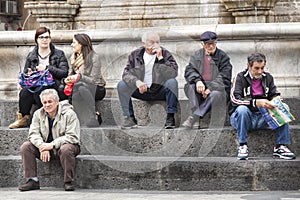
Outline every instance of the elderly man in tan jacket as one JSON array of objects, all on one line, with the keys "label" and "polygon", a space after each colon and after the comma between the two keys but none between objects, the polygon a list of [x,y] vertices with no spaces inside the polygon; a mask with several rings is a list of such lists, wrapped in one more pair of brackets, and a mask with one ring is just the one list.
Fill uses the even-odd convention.
[{"label": "elderly man in tan jacket", "polygon": [[26,183],[18,187],[20,191],[26,191],[40,189],[39,182],[37,175],[37,163],[36,158],[40,159],[43,162],[50,162],[55,156],[59,157],[64,173],[64,186],[66,191],[73,191],[74,187],[72,183],[74,175],[75,165],[75,158],[80,152],[80,125],[76,114],[73,109],[72,105],[69,104],[67,100],[59,102],[59,97],[57,91],[53,89],[45,89],[40,95],[41,100],[43,107],[35,111],[29,131],[28,141],[24,142],[21,147],[21,153],[23,164],[25,178],[27,179]]}]

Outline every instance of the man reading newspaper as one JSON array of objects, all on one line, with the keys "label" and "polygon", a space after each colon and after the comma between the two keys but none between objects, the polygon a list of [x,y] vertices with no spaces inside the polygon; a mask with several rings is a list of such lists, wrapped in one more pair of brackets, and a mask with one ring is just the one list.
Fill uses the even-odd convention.
[{"label": "man reading newspaper", "polygon": [[[229,111],[231,125],[237,130],[239,143],[238,154],[237,158],[240,160],[247,160],[248,156],[247,135],[249,130],[254,130],[268,128],[270,124],[268,124],[259,110],[259,108],[274,109],[276,105],[271,100],[275,97],[280,95],[274,83],[273,76],[269,73],[264,71],[266,63],[266,57],[260,53],[254,53],[248,57],[247,69],[237,74],[231,89],[230,99],[231,101]],[[289,124],[285,123],[275,129],[276,133],[276,142],[273,152],[273,156],[284,159],[293,159],[296,157],[294,153],[292,153],[286,145],[290,143],[290,133]]]}]

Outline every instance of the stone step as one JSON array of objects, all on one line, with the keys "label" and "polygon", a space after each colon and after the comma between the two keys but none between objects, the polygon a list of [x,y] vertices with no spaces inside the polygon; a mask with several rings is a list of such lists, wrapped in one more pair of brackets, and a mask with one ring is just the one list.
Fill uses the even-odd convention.
[{"label": "stone step", "polygon": [[[236,151],[238,144],[236,132],[232,127],[225,127],[221,129],[200,129],[186,130],[179,128],[172,130],[168,130],[156,127],[140,127],[136,129],[126,130],[122,130],[118,127],[107,126],[102,128],[81,128],[81,155],[95,155],[118,156],[129,156],[136,157],[140,156],[151,157],[236,157]],[[271,130],[259,130],[257,131],[251,131],[248,136],[249,155],[252,157],[271,157],[275,139],[275,132]],[[28,128],[14,129],[9,129],[6,127],[0,127],[0,155],[19,155],[19,147],[26,140],[28,133]],[[291,138],[292,144],[288,145],[295,154],[300,156],[300,126],[296,125],[291,125]]]},{"label": "stone step", "polygon": [[[161,101],[147,102],[134,99],[133,104],[134,108],[136,117],[138,120],[139,125],[157,126],[161,127],[164,125],[166,117],[166,106],[165,102]],[[119,125],[122,120],[122,113],[118,98],[108,98],[97,102],[96,105],[97,109],[101,111],[102,116],[103,120],[103,125]],[[18,100],[0,100],[0,111],[2,111],[0,114],[0,126],[7,126],[11,123],[15,121],[16,117],[16,113],[18,109]],[[220,124],[229,126],[229,118],[227,114],[222,112],[221,116],[217,113],[212,116],[209,113],[202,121],[204,126],[214,127],[216,122],[220,123]],[[189,103],[187,99],[181,99],[179,102],[179,111],[175,117],[177,126],[181,125],[191,113],[189,107]],[[289,106],[291,110],[291,113],[295,116],[296,120],[290,123],[293,125],[300,125],[300,111],[299,113],[300,98],[288,98],[284,100]]]},{"label": "stone step", "polygon": [[[235,158],[223,157],[164,157],[124,156],[81,155],[76,160],[75,184],[78,188],[97,189],[155,190],[170,190],[203,191],[244,191],[259,190],[263,191],[284,190],[298,190],[300,187],[299,175],[300,171],[300,160],[282,160],[270,158],[251,158],[247,161],[239,161]],[[0,156],[0,187],[17,187],[19,183],[23,181],[22,174],[22,162],[20,156]],[[49,163],[38,162],[38,175],[40,179],[41,187],[62,187],[63,183],[62,170],[57,159],[56,161]]]}]

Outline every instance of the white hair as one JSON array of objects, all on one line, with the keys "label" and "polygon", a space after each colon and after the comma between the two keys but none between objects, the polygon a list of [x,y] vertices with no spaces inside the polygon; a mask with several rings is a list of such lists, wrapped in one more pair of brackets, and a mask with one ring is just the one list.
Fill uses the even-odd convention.
[{"label": "white hair", "polygon": [[45,89],[47,90],[43,90],[40,95],[39,94],[41,101],[43,97],[48,95],[52,95],[53,96],[53,100],[58,101],[59,101],[59,97],[57,91],[54,89]]}]

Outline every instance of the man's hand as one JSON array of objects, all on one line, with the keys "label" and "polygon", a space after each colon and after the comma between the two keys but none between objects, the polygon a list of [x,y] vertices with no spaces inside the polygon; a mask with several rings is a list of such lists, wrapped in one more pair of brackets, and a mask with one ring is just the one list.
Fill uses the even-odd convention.
[{"label": "man's hand", "polygon": [[139,80],[137,82],[136,80],[136,85],[139,90],[139,91],[142,95],[144,92],[147,92],[147,87],[146,83],[143,82]]},{"label": "man's hand", "polygon": [[42,161],[43,162],[49,162],[50,160],[50,152],[48,151],[44,151],[40,153],[40,158]]},{"label": "man's hand", "polygon": [[162,50],[160,46],[156,47],[153,49],[153,52],[155,52],[158,59],[159,60],[163,59],[162,52]]},{"label": "man's hand", "polygon": [[205,86],[202,81],[198,81],[196,84],[196,90],[199,94],[203,94],[205,90]]},{"label": "man's hand", "polygon": [[203,98],[206,99],[211,92],[209,89],[206,89],[202,94]]},{"label": "man's hand", "polygon": [[54,147],[52,143],[43,143],[39,145],[39,151],[41,152],[53,150]]},{"label": "man's hand", "polygon": [[256,99],[256,106],[259,107],[265,108],[267,109],[271,109],[277,107],[268,100],[266,99]]}]

